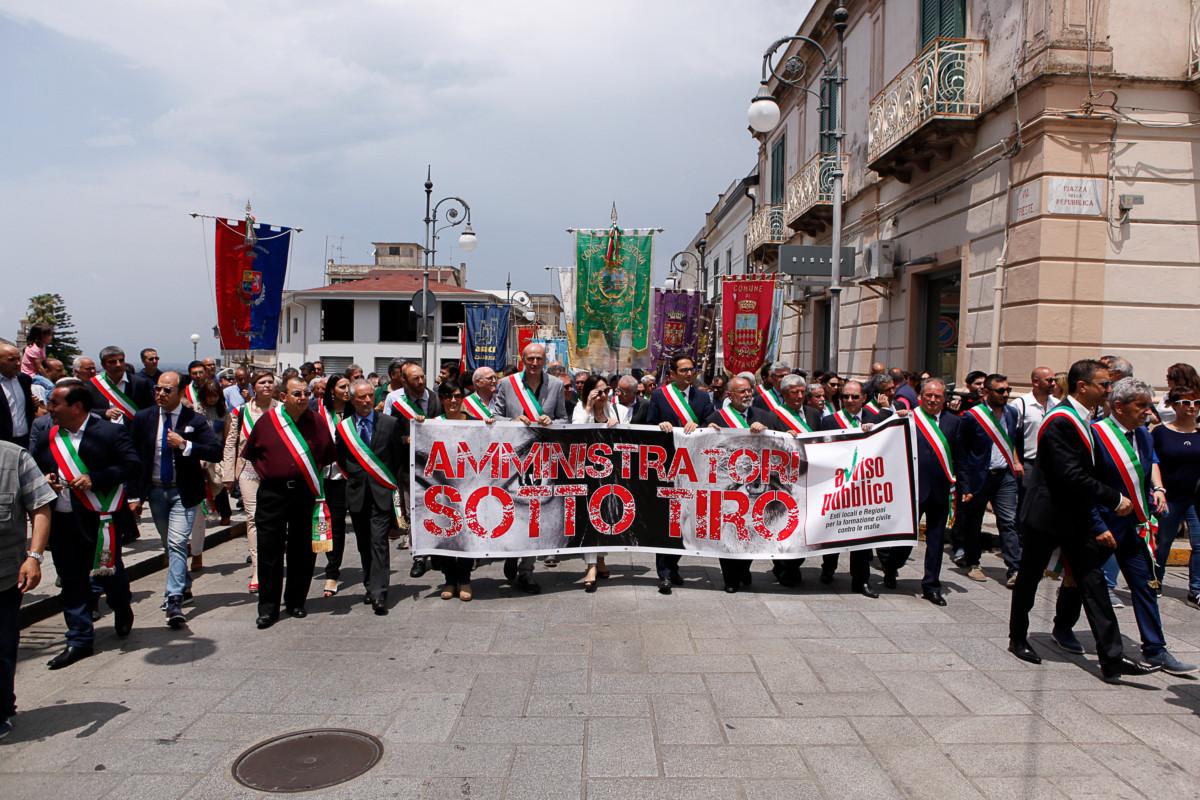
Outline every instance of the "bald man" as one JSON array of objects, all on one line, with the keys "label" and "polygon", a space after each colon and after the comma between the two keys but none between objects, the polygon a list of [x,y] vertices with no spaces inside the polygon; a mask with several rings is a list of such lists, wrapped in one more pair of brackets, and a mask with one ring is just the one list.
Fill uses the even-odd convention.
[{"label": "bald man", "polygon": [[630,375],[624,375],[618,380],[613,403],[620,424],[645,424],[649,402],[638,393],[638,380]]},{"label": "bald man", "polygon": [[15,346],[5,343],[0,343],[0,405],[0,440],[8,441],[28,450],[30,439],[30,432],[36,406],[32,392],[32,378],[20,371],[20,353]]}]

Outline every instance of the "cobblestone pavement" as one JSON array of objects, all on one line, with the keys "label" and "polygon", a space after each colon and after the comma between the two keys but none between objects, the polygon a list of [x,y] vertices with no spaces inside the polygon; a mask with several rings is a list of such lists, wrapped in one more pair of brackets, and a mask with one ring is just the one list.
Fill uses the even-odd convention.
[{"label": "cobblestone pavement", "polygon": [[[158,612],[163,572],[135,582],[137,624],[128,641],[114,639],[109,614],[99,624],[97,655],[58,673],[43,664],[62,645],[60,616],[25,630],[16,685],[21,710],[13,736],[0,746],[0,788],[4,797],[223,798],[262,796],[232,782],[230,763],[247,746],[276,734],[319,726],[354,728],[380,736],[386,748],[381,762],[364,777],[313,795],[326,797],[585,798],[937,798],[1192,797],[1200,783],[1200,681],[1157,675],[1118,687],[1100,682],[1094,660],[1053,651],[1046,634],[1056,584],[1044,581],[1033,627],[1043,666],[1024,665],[1005,652],[1008,597],[999,560],[984,563],[993,581],[973,584],[951,566],[945,572],[948,607],[937,608],[919,599],[919,557],[902,572],[900,588],[874,601],[850,594],[844,572],[832,587],[821,586],[811,561],[799,590],[782,589],[758,561],[752,593],[723,594],[716,562],[684,559],[686,585],[667,598],[656,593],[650,558],[624,555],[610,558],[613,575],[594,595],[582,592],[578,558],[538,572],[544,594],[520,597],[503,584],[498,563],[478,570],[473,603],[438,599],[435,572],[411,581],[408,553],[396,554],[391,616],[375,618],[352,583],[332,600],[311,599],[304,621],[285,618],[270,631],[256,631],[242,538],[208,551],[186,632],[170,632]],[[1183,605],[1183,571],[1172,569],[1162,607],[1171,648],[1183,658],[1200,659],[1200,613]],[[1129,607],[1118,612],[1129,650],[1136,651],[1134,617]],[[344,579],[357,580],[357,557],[349,547]]]}]

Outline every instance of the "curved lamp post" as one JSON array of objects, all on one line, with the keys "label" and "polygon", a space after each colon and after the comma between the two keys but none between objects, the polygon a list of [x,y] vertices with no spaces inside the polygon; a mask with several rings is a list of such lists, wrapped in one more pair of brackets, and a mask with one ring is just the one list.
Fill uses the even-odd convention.
[{"label": "curved lamp post", "polygon": [[[458,239],[458,245],[465,252],[471,252],[477,247],[477,237],[471,225],[471,210],[466,201],[456,196],[447,196],[432,204],[433,184],[431,178],[431,172],[427,171],[427,178],[424,185],[426,195],[425,234],[425,259],[422,284],[422,291],[428,293],[430,269],[435,263],[437,241],[439,233],[447,228],[454,227],[465,223],[465,227]],[[422,368],[428,372],[427,356],[428,352],[430,315],[421,318]],[[445,214],[447,221],[438,226],[438,211],[445,202],[450,204]]]},{"label": "curved lamp post", "polygon": [[[769,85],[772,78],[784,85],[797,88],[817,98],[822,120],[829,120],[827,102],[831,101],[840,106],[843,92],[839,89],[845,82],[843,58],[843,43],[850,13],[840,3],[833,12],[833,24],[837,37],[837,52],[832,57],[819,42],[807,36],[797,35],[784,37],[771,44],[763,55],[760,91],[751,101],[748,111],[748,123],[758,133],[769,133],[780,123],[781,109],[770,91]],[[840,265],[839,260],[842,231],[843,174],[842,167],[842,113],[834,115],[832,128],[821,132],[834,141],[834,158],[831,171],[833,181],[832,238],[829,362],[830,371],[837,371],[839,345]],[[803,62],[796,54],[783,62],[783,72],[778,71],[774,61],[776,52],[794,41],[815,48],[821,56],[823,93],[817,94],[803,84]]]}]

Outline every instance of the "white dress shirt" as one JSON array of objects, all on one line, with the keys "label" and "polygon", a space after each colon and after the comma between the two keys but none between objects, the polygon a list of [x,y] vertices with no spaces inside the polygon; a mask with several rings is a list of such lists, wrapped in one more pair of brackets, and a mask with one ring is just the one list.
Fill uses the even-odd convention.
[{"label": "white dress shirt", "polygon": [[1033,393],[1029,392],[1011,401],[1009,405],[1013,407],[1021,416],[1024,435],[1024,458],[1029,461],[1037,458],[1037,436],[1045,416],[1056,404],[1052,395],[1048,395],[1045,403],[1039,402]]},{"label": "white dress shirt", "polygon": [[30,432],[26,418],[26,399],[21,385],[16,375],[10,378],[0,377],[0,384],[3,388],[3,392],[9,408],[12,421],[12,436],[17,437],[25,436]]},{"label": "white dress shirt", "polygon": [[[171,430],[178,433],[178,422],[181,406],[177,406],[171,412],[161,408],[156,431],[155,447],[153,461],[152,482],[156,484],[160,483],[163,443],[163,430],[164,418],[170,417]],[[191,455],[192,441],[186,441],[181,453],[185,456]]]}]

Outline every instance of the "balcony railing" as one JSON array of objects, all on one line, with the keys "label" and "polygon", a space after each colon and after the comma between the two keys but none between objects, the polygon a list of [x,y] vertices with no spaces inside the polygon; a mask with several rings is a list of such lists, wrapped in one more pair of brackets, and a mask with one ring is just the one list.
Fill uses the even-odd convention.
[{"label": "balcony railing", "polygon": [[[786,222],[797,231],[823,227],[825,218],[830,215],[833,199],[833,177],[838,160],[833,153],[817,153],[788,181],[787,190]],[[841,154],[841,169],[844,174],[848,168],[848,154]]]},{"label": "balcony railing", "polygon": [[785,204],[768,204],[761,207],[756,211],[747,224],[746,235],[747,249],[752,253],[766,245],[785,243],[791,236],[785,223],[786,209]]},{"label": "balcony railing", "polygon": [[937,38],[872,100],[869,113],[868,163],[873,167],[894,148],[930,122],[938,120],[972,121],[982,112],[984,83],[985,43],[980,40]]}]

